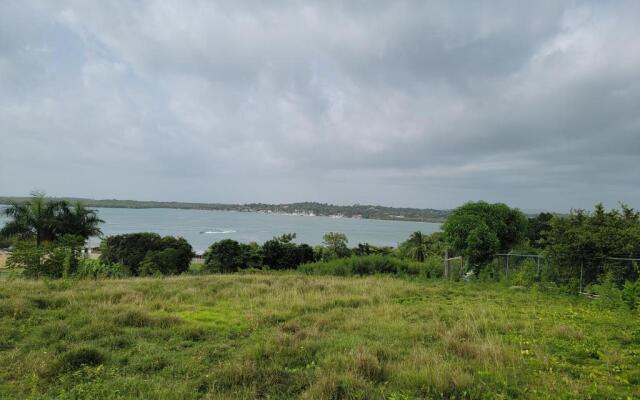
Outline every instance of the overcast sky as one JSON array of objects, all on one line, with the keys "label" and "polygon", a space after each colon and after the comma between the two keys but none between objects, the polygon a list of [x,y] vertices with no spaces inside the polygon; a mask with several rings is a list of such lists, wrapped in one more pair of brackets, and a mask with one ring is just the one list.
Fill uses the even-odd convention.
[{"label": "overcast sky", "polygon": [[107,198],[217,202],[272,202],[321,201],[341,204],[364,203],[449,209],[469,200],[501,201],[520,208],[565,211],[572,207],[591,208],[598,200],[614,207],[619,200],[640,208],[640,1],[553,2],[549,1],[308,1],[50,1],[0,0],[0,195],[25,195],[38,188],[51,195]]}]

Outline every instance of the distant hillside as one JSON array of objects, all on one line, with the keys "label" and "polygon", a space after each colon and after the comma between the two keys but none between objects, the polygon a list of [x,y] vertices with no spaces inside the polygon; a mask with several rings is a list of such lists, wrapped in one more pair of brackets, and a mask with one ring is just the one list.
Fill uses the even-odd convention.
[{"label": "distant hillside", "polygon": [[[145,201],[106,199],[101,200],[78,198],[51,198],[58,200],[67,200],[71,202],[79,201],[90,207],[119,208],[162,208],[185,209],[212,210],[290,214],[297,214],[323,216],[337,216],[354,218],[409,221],[436,222],[443,222],[446,218],[450,211],[444,210],[409,208],[400,208],[359,204],[344,206],[313,202],[307,202],[283,204],[265,204],[261,203],[239,204],[205,203],[173,202]],[[12,202],[20,202],[28,200],[28,197],[0,197],[0,204],[8,204]]]}]

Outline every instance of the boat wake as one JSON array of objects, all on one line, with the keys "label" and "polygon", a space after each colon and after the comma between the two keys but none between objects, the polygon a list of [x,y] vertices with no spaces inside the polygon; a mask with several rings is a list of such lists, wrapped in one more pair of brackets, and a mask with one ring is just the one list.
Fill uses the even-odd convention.
[{"label": "boat wake", "polygon": [[199,232],[202,234],[225,234],[236,233],[236,231],[234,230],[219,230],[213,229],[215,230],[203,231]]}]

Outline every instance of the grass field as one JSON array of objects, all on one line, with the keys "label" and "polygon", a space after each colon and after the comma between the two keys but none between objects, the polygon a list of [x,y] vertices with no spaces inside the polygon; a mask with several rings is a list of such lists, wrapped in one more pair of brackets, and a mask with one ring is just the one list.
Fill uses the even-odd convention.
[{"label": "grass field", "polygon": [[640,394],[640,323],[637,313],[602,310],[582,298],[475,283],[421,282],[382,277],[357,278],[311,277],[292,273],[91,281],[42,281],[4,280],[0,286],[0,398],[136,398],[159,399],[296,398],[319,399],[508,398],[637,398]]}]

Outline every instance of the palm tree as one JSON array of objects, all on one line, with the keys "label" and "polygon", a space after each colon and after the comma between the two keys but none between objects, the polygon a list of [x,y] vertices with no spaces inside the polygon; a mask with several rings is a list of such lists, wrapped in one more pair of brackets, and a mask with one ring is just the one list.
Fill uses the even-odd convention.
[{"label": "palm tree", "polygon": [[65,203],[62,208],[62,212],[60,216],[57,232],[60,236],[67,234],[77,235],[85,239],[85,240],[93,236],[99,236],[103,234],[99,227],[99,224],[104,222],[103,220],[99,219],[95,210],[86,208],[82,203],[78,202],[71,207]]},{"label": "palm tree", "polygon": [[72,209],[66,201],[47,201],[43,193],[33,193],[30,201],[23,203],[14,203],[2,211],[10,219],[0,231],[0,236],[9,237],[14,236],[20,239],[35,239],[37,247],[44,242],[53,241],[66,234],[78,235],[86,239],[92,236],[96,236],[102,233],[98,226],[103,221],[98,218],[96,212],[77,203]]},{"label": "palm tree", "polygon": [[412,233],[406,243],[407,243],[408,248],[410,256],[417,261],[422,262],[426,259],[429,248],[429,237],[421,232],[417,231]]},{"label": "palm tree", "polygon": [[0,235],[6,237],[15,236],[21,239],[35,239],[36,243],[39,246],[42,242],[55,240],[57,236],[56,231],[59,217],[63,204],[58,201],[46,201],[43,193],[33,193],[30,201],[23,203],[13,203],[7,208],[3,210],[4,214],[11,219],[0,231]]}]

